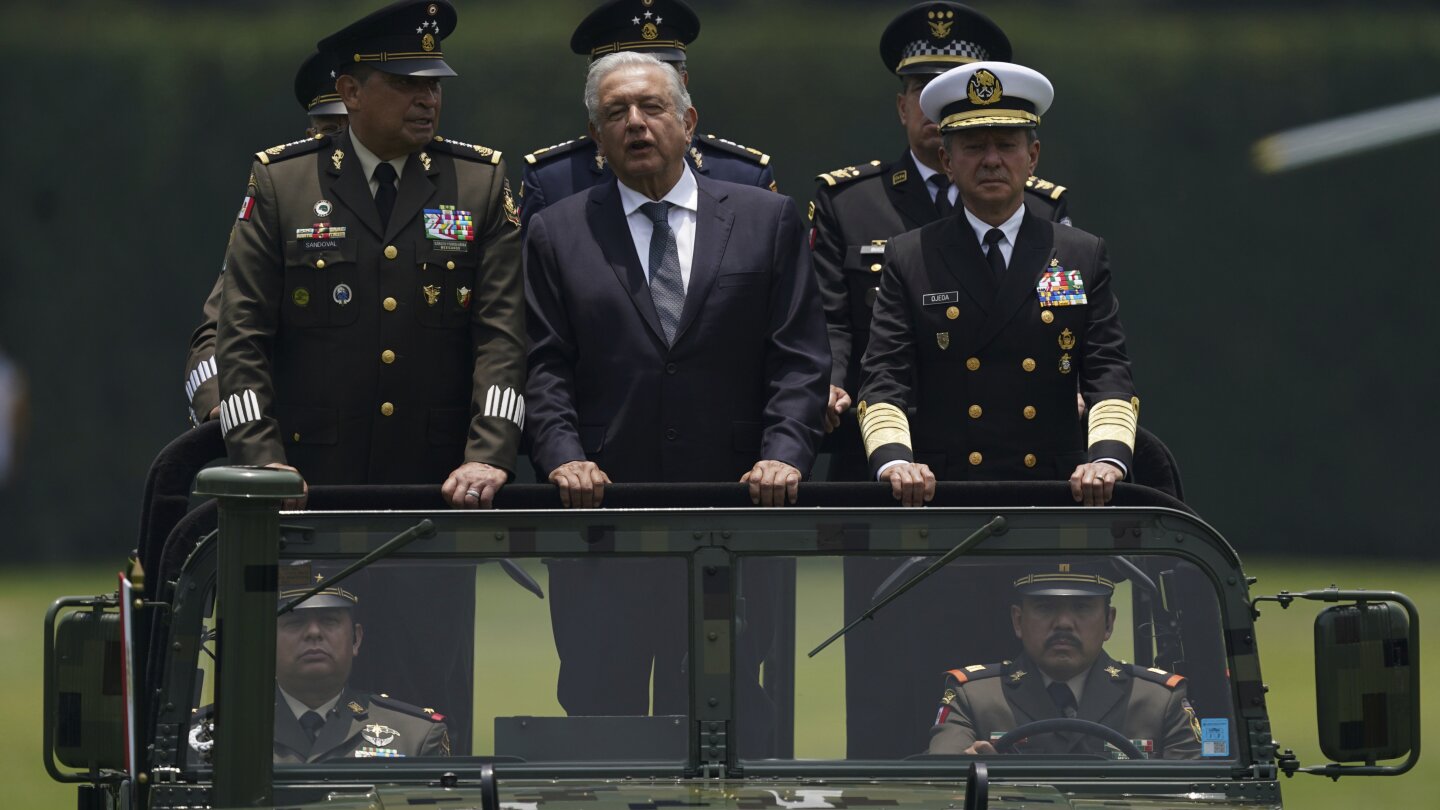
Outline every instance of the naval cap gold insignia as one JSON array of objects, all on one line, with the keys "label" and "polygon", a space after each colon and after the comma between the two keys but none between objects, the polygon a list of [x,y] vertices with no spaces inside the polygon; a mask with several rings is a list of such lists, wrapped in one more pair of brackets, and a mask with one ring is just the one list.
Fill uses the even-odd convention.
[{"label": "naval cap gold insignia", "polygon": [[983,106],[999,102],[1003,97],[1003,89],[999,78],[993,73],[987,69],[981,68],[970,79],[967,86],[967,97],[972,104]]}]

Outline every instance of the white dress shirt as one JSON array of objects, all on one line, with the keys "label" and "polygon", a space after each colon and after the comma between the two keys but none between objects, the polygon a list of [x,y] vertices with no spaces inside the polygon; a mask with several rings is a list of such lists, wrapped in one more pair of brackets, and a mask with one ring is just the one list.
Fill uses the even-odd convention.
[{"label": "white dress shirt", "polygon": [[[1020,227],[1024,217],[1026,209],[1022,202],[1012,216],[998,226],[1005,237],[996,244],[1000,249],[1006,268],[1008,269]],[[966,207],[964,213],[966,219],[972,228],[981,247],[982,253],[986,253],[985,237],[989,230],[995,227],[979,219]]]},{"label": "white dress shirt", "polygon": [[[675,238],[684,289],[688,292],[692,263],[698,213],[698,185],[689,167],[685,166],[681,177],[661,201],[672,203],[667,218]],[[635,246],[648,282],[651,277],[650,256],[650,245],[654,227],[650,217],[639,209],[644,204],[655,201],[617,181],[622,207]]]},{"label": "white dress shirt", "polygon": [[[937,185],[930,183],[930,177],[940,174],[922,163],[911,149],[911,156],[921,176],[922,181],[933,203],[938,195]],[[946,190],[952,206],[958,205],[958,188],[952,181]]]},{"label": "white dress shirt", "polygon": [[[372,196],[376,195],[378,188],[378,183],[373,176],[375,168],[382,162],[379,157],[361,143],[352,129],[349,135],[358,161],[359,160]],[[397,192],[405,165],[408,160],[408,154],[400,157],[387,161],[395,169],[396,175],[395,183]]]}]

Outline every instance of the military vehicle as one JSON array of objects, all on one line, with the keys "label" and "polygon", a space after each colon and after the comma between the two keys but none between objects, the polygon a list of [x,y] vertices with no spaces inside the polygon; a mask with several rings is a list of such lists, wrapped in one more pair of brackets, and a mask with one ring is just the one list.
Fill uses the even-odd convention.
[{"label": "military vehicle", "polygon": [[[493,512],[446,510],[432,487],[312,488],[307,511],[281,512],[281,501],[299,494],[299,477],[282,471],[220,467],[199,471],[219,440],[213,427],[190,432],[161,454],[152,472],[137,560],[112,594],[58,599],[46,617],[44,764],[55,779],[77,784],[79,808],[389,808],[427,806],[489,810],[655,810],[673,807],[816,810],[864,807],[1001,808],[1280,808],[1283,776],[1303,773],[1331,777],[1404,773],[1420,756],[1418,615],[1401,593],[1335,589],[1256,596],[1233,547],[1180,501],[1148,486],[1121,485],[1110,508],[1076,508],[1064,484],[943,484],[929,509],[901,510],[882,485],[804,484],[797,508],[751,509],[743,485],[616,485],[599,511],[561,511],[550,486],[509,486]],[[1186,691],[1180,738],[1112,729],[1103,706],[1046,718],[987,736],[996,754],[930,754],[931,726],[951,711],[945,678],[992,678],[1000,691],[1038,676],[1021,670],[1009,602],[1017,579],[1069,568],[1105,572],[1117,616],[1104,650],[1116,660],[1099,692],[1149,685]],[[555,697],[560,668],[551,634],[546,572],[564,566],[605,566],[644,601],[675,657],[654,656],[653,685],[679,679],[682,709],[569,717]],[[1317,719],[1320,747],[1331,761],[1305,766],[1273,739],[1255,629],[1263,611],[1316,600]],[[348,684],[322,727],[302,739],[290,699],[294,649],[283,647],[287,614],[304,613],[307,594],[342,594],[353,602]],[[876,649],[877,639],[891,645],[866,688],[845,688],[844,649]],[[598,627],[595,636],[618,656],[638,656],[626,627]],[[916,616],[906,605],[938,603],[954,613]],[[317,643],[300,655],[309,663],[333,662]],[[845,569],[887,572],[875,587]],[[1047,738],[1071,741],[1064,753],[1044,753]]]}]

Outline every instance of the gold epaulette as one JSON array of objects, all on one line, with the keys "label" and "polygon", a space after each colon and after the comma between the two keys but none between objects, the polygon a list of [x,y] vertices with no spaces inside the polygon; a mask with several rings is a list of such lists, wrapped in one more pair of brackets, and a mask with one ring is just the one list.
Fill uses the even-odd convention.
[{"label": "gold epaulette", "polygon": [[501,160],[502,152],[489,147],[448,139],[437,135],[434,139],[436,146],[432,147],[437,151],[448,153],[454,156],[489,164],[498,165]]},{"label": "gold epaulette", "polygon": [[583,135],[574,139],[538,149],[524,156],[524,163],[531,165],[550,160],[582,148],[593,150],[593,143],[589,137]]},{"label": "gold epaulette", "polygon": [[823,182],[828,186],[835,186],[839,184],[874,175],[879,173],[882,163],[878,160],[873,160],[867,163],[856,166],[848,166],[820,174],[816,178],[817,182]]},{"label": "gold epaulette", "polygon": [[1026,180],[1025,189],[1053,200],[1058,200],[1062,197],[1068,188],[1032,175]]},{"label": "gold epaulette", "polygon": [[769,166],[770,156],[758,150],[717,136],[713,134],[707,134],[700,137],[700,141],[708,149],[722,151],[742,157],[761,166]]},{"label": "gold epaulette", "polygon": [[271,147],[255,153],[256,159],[263,165],[315,151],[328,141],[329,136],[322,133],[314,136]]}]

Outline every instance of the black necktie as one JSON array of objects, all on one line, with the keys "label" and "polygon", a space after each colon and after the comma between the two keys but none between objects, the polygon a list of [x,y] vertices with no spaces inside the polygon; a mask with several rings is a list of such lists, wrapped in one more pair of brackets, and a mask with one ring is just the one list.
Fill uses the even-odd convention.
[{"label": "black necktie", "polygon": [[376,166],[372,176],[378,185],[375,195],[375,199],[382,223],[382,228],[388,228],[389,221],[394,208],[397,196],[397,191],[395,185],[397,174],[393,166],[387,162],[382,162]]},{"label": "black necktie", "polygon": [[1062,717],[1073,718],[1077,716],[1077,703],[1074,695],[1067,683],[1055,681],[1046,688]]},{"label": "black necktie", "polygon": [[950,215],[954,209],[950,200],[949,193],[950,181],[948,177],[942,174],[934,174],[927,180],[937,188],[935,203],[936,208],[941,217]]},{"label": "black necktie", "polygon": [[997,228],[992,228],[985,234],[984,241],[987,249],[986,256],[987,262],[993,274],[998,282],[1006,267],[1006,263],[999,245],[1004,236],[1003,232]]},{"label": "black necktie", "polygon": [[661,201],[642,204],[641,209],[652,221],[653,227],[649,253],[650,283],[651,294],[667,344],[673,344],[674,338],[684,303],[685,294],[675,235],[668,222],[668,213],[671,207],[671,203]]},{"label": "black necktie", "polygon": [[311,743],[314,743],[318,735],[319,730],[325,725],[325,720],[321,715],[314,711],[306,711],[299,719],[299,723],[304,729]]}]

